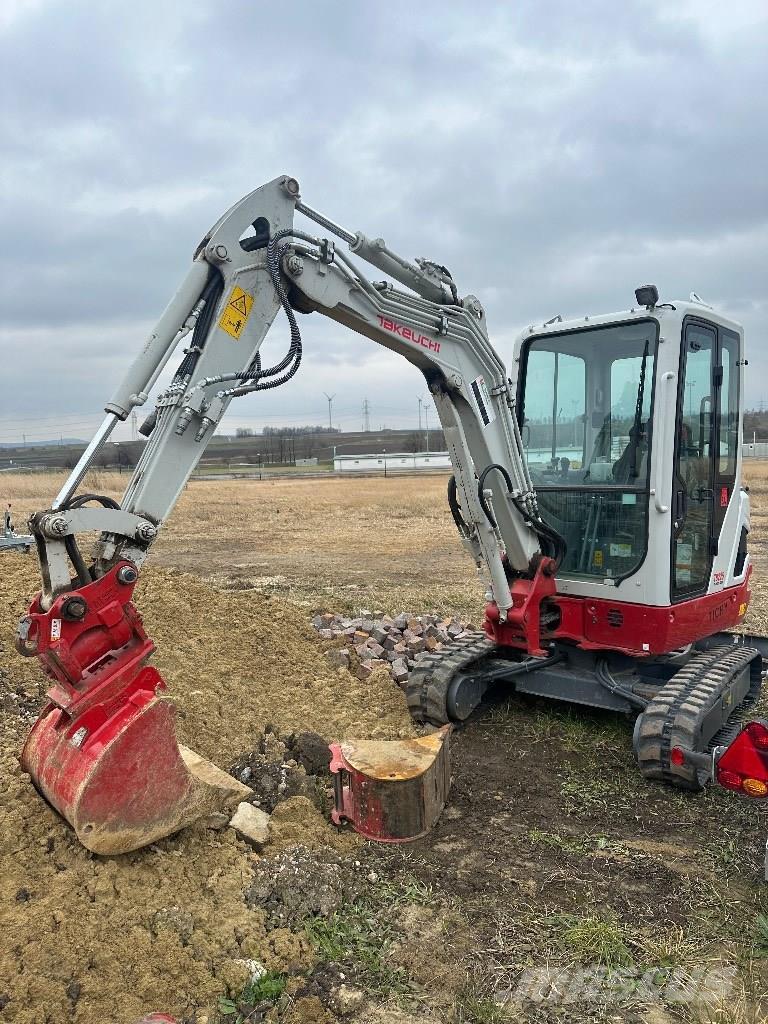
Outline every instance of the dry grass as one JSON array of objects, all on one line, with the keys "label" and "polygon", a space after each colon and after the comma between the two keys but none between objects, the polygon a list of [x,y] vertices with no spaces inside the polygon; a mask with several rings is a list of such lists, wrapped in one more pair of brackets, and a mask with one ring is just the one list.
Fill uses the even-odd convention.
[{"label": "dry grass", "polygon": [[[154,564],[178,567],[210,579],[220,586],[276,593],[312,605],[339,609],[372,606],[388,611],[435,608],[476,617],[481,613],[483,592],[471,562],[460,544],[445,499],[446,476],[412,477],[388,478],[273,479],[190,482],[152,551]],[[756,567],[753,605],[746,628],[768,631],[768,461],[745,461],[745,478],[753,498],[752,556]],[[31,512],[48,506],[67,474],[0,474],[0,502],[12,501],[19,526]],[[127,477],[101,471],[91,474],[83,486],[119,499]]]},{"label": "dry grass", "polygon": [[[445,500],[447,478],[443,476],[421,477],[191,481],[153,549],[153,564],[179,567],[212,580],[220,586],[276,593],[309,604],[340,609],[371,606],[389,611],[438,608],[475,616],[480,615],[483,594],[473,567],[459,541]],[[0,501],[11,500],[19,527],[31,512],[48,506],[63,482],[64,474],[0,475]],[[84,487],[119,498],[127,477],[103,472],[87,478]]]}]

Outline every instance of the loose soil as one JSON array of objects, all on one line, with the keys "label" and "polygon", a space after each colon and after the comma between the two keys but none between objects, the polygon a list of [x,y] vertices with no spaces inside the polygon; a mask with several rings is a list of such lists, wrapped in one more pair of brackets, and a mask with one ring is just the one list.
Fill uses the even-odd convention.
[{"label": "loose soil", "polygon": [[[39,706],[43,689],[36,663],[20,660],[11,647],[14,625],[38,584],[34,560],[14,553],[0,560],[0,896],[4,941],[0,958],[0,1020],[21,1024],[132,1024],[152,1008],[193,1024],[214,1024],[217,997],[240,992],[253,960],[289,975],[286,1021],[380,1023],[629,1020],[659,1023],[697,1019],[740,1022],[766,1020],[768,937],[762,937],[759,915],[768,915],[761,857],[768,821],[761,808],[714,791],[692,797],[647,784],[637,775],[631,755],[631,722],[515,699],[487,708],[453,738],[454,787],[444,816],[429,838],[405,847],[372,846],[333,829],[306,795],[279,802],[271,844],[260,857],[230,832],[194,827],[136,854],[100,859],[84,851],[18,770],[17,750]],[[431,612],[478,616],[477,580],[456,539],[443,497],[444,481],[428,480],[198,482],[188,488],[144,571],[136,600],[159,647],[155,660],[179,709],[179,739],[224,768],[251,764],[265,727],[282,736],[311,729],[326,738],[413,735],[401,693],[382,672],[361,683],[346,670],[331,670],[309,618],[317,609]],[[493,999],[514,986],[524,969],[602,964],[601,955],[639,972],[726,963],[738,969],[738,986],[707,1016],[689,1008],[536,1003],[500,1008]],[[768,471],[750,464],[754,516],[751,548],[758,576],[747,628],[768,633]],[[341,925],[361,899],[372,902],[364,943],[352,941],[339,966],[329,965],[304,932],[302,918],[308,911]],[[40,478],[2,480],[17,517],[46,504],[56,482]],[[370,972],[371,942],[379,949],[389,982]],[[345,1008],[338,1000],[342,981],[364,993]],[[585,930],[602,938],[601,954],[584,941]]]},{"label": "loose soil", "polygon": [[[0,1019],[18,1024],[132,1022],[155,1007],[184,1016],[214,1003],[220,993],[241,987],[247,973],[242,961],[255,958],[271,969],[286,969],[280,936],[266,935],[261,911],[246,906],[243,896],[256,858],[232,833],[193,828],[137,854],[98,860],[81,847],[57,815],[40,800],[16,763],[22,738],[40,703],[43,688],[36,662],[20,660],[13,648],[13,625],[37,586],[37,569],[31,557],[4,556],[0,581],[0,673],[5,711],[0,720],[1,805],[0,810],[0,903],[6,944],[0,962]],[[403,700],[387,674],[377,673],[364,682],[328,667],[315,633],[304,614],[281,599],[259,594],[218,591],[192,576],[156,569],[145,572],[136,598],[149,631],[158,643],[157,664],[177,705],[179,739],[226,769],[241,752],[250,750],[267,724],[286,734],[311,728],[328,739],[372,735],[387,738],[414,734]],[[357,846],[356,837],[338,833],[307,799],[299,797],[282,805],[272,837],[275,851],[298,841],[350,850]]]}]

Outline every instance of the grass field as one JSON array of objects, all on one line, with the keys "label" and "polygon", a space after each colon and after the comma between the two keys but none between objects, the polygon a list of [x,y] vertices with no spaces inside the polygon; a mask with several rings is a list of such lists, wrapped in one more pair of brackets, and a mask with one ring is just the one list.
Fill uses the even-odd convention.
[{"label": "grass field", "polygon": [[[405,847],[367,846],[345,870],[366,872],[365,895],[311,921],[302,940],[301,974],[292,973],[291,960],[275,958],[275,990],[295,993],[291,1007],[264,1019],[303,1023],[501,1024],[507,1021],[713,1022],[751,1024],[768,1019],[768,888],[760,878],[768,818],[762,809],[717,790],[693,797],[644,782],[632,758],[632,723],[621,718],[513,698],[486,711],[453,738],[454,782],[449,808],[429,838]],[[179,691],[186,733],[197,734],[214,757],[217,731],[228,732],[228,757],[268,713],[248,699],[247,669],[222,650],[223,678],[217,671],[217,647],[236,642],[250,607],[306,630],[286,671],[287,684],[323,650],[304,627],[313,609],[436,610],[475,618],[482,610],[482,590],[446,509],[444,477],[392,479],[197,481],[189,485],[152,552],[151,565],[162,571],[144,599],[151,617],[166,605],[158,659],[173,681],[185,656],[200,663],[199,682]],[[188,871],[177,883],[188,899],[207,883],[188,866],[191,855],[232,890],[230,902],[199,924],[200,955],[217,966],[207,975],[189,947],[165,946],[148,991],[163,995],[163,971],[176,971],[164,1006],[191,1024],[234,1024],[238,1016],[212,1012],[210,994],[227,974],[219,964],[223,907],[237,906],[237,878],[253,870],[254,856],[226,844],[227,860],[216,860],[206,836],[162,843],[162,871]],[[768,628],[768,529],[768,463],[749,463],[745,471],[753,500],[751,550],[757,575],[747,627],[768,633]],[[30,511],[47,506],[60,478],[7,475],[0,476],[0,500],[13,502],[18,526]],[[159,853],[102,868],[122,900],[151,898],[142,888]],[[360,721],[375,710],[349,682],[316,698],[332,702],[335,731],[352,700]],[[344,1014],[323,995],[339,971],[365,995],[359,1006]],[[61,1022],[134,1024],[126,1017],[105,1018],[84,995]],[[203,592],[174,574],[181,569],[212,585],[207,623],[191,618]],[[70,842],[67,865],[82,886],[100,885]],[[88,488],[119,497],[119,479],[104,475],[88,481]],[[39,1007],[11,1016],[0,992],[0,1020],[28,1024]],[[220,698],[196,708],[207,673]],[[237,673],[237,707],[227,704],[227,673]],[[296,722],[281,706],[280,683],[275,682],[275,719]],[[401,728],[395,691],[386,708],[387,719]],[[500,997],[525,982],[527,995],[507,1004]],[[20,782],[26,817],[33,815],[34,799]],[[685,978],[698,1001],[672,991]],[[302,708],[300,690],[294,688],[284,699]],[[179,981],[183,963],[195,982]],[[49,833],[66,846],[66,829]]]}]

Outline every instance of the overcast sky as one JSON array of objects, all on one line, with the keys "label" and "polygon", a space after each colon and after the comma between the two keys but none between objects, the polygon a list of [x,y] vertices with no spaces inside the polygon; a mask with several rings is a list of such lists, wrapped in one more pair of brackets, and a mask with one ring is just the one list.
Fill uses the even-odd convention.
[{"label": "overcast sky", "polygon": [[[2,116],[0,296],[0,441],[89,435],[109,394],[188,268],[193,248],[206,229],[239,197],[282,172],[299,178],[304,200],[351,229],[382,237],[404,256],[427,256],[450,267],[462,293],[476,292],[486,306],[492,339],[507,363],[517,330],[560,312],[566,316],[629,308],[635,285],[653,280],[664,298],[685,297],[692,290],[745,324],[749,348],[748,403],[768,402],[768,173],[768,7],[763,0],[555,2],[473,3],[216,0],[103,2],[96,0],[0,0]],[[234,402],[227,426],[327,422],[325,391],[334,393],[334,423],[359,429],[363,399],[370,399],[372,426],[415,426],[424,379],[403,360],[314,315],[302,320],[306,354],[300,374],[281,390]],[[267,343],[277,355],[288,335],[280,317]]]}]

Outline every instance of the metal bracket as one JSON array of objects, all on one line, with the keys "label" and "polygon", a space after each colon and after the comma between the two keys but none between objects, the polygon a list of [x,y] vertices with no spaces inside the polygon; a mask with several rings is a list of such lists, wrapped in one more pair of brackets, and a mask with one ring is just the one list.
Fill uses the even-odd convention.
[{"label": "metal bracket", "polygon": [[84,507],[75,509],[58,511],[41,515],[38,524],[41,532],[44,536],[53,540],[60,540],[67,536],[89,531],[109,532],[146,543],[154,539],[157,531],[156,526],[145,518],[122,510],[109,508]]},{"label": "metal bracket", "polygon": [[335,259],[335,244],[333,241],[326,238],[320,238],[319,251],[320,261],[325,264],[329,265],[333,263]]}]

